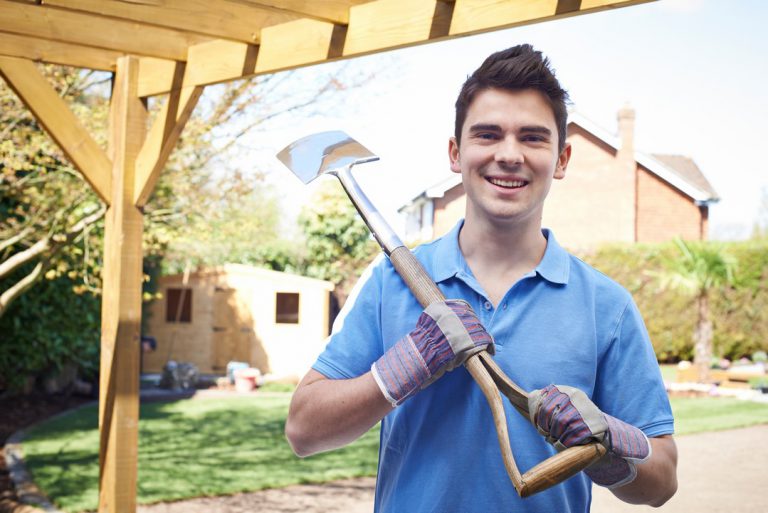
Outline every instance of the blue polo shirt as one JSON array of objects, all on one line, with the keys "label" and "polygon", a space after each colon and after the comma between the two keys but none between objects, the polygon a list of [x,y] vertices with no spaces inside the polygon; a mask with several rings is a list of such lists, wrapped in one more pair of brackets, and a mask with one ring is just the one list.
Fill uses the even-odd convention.
[{"label": "blue polo shirt", "polygon": [[[511,379],[528,391],[553,383],[574,386],[586,392],[601,410],[638,427],[650,437],[673,433],[673,418],[656,359],[642,319],[629,293],[616,283],[561,248],[550,231],[544,230],[548,245],[540,265],[513,285],[498,305],[493,306],[469,268],[458,246],[461,221],[447,236],[415,249],[416,256],[447,297],[467,300],[496,341],[495,361]],[[557,486],[526,499],[519,499],[504,468],[490,409],[481,391],[463,366],[447,374],[388,414],[382,421],[375,511],[390,513],[492,513],[523,512],[552,513],[587,512],[591,501],[591,481],[582,473]],[[327,346],[312,368],[332,379],[354,378],[369,371],[372,363],[415,326],[422,309],[387,258],[380,258],[367,269],[340,313]],[[505,399],[511,446],[521,473],[554,454],[554,449]]]}]

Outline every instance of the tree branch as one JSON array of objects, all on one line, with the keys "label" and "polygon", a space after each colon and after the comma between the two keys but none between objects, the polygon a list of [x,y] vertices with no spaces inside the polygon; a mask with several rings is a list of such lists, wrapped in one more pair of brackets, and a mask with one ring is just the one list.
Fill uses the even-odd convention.
[{"label": "tree branch", "polygon": [[41,239],[27,249],[15,254],[0,264],[0,278],[6,277],[20,266],[42,255],[47,253],[49,258],[56,253],[63,247],[70,243],[74,238],[88,226],[96,222],[103,216],[106,211],[106,205],[102,205],[99,210],[83,218],[68,230],[60,240],[55,240],[53,235],[49,235]]},{"label": "tree branch", "polygon": [[45,265],[43,261],[40,261],[31,272],[0,295],[0,318],[4,315],[11,303],[20,296],[34,284],[42,276]]},{"label": "tree branch", "polygon": [[4,241],[0,242],[0,253],[6,249],[14,245],[18,242],[23,239],[33,231],[31,226],[27,226],[22,230]]}]

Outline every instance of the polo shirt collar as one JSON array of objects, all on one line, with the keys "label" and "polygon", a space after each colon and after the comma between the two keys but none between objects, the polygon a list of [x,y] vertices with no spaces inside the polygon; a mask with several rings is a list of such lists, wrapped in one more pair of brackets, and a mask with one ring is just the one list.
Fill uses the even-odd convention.
[{"label": "polo shirt collar", "polygon": [[[467,275],[471,276],[472,274],[459,247],[459,234],[464,222],[462,218],[453,229],[444,236],[436,241],[437,246],[434,254],[433,269],[435,282],[440,282],[456,276]],[[560,246],[550,229],[541,229],[547,240],[547,245],[544,256],[534,271],[548,281],[558,284],[568,284],[570,265],[570,255]]]}]

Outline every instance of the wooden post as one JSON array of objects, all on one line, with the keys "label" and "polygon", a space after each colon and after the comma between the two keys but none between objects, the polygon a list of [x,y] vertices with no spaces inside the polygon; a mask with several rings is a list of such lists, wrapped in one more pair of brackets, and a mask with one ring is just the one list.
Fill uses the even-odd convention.
[{"label": "wooden post", "polygon": [[109,153],[112,161],[111,200],[105,221],[99,414],[100,444],[100,476],[99,513],[133,513],[136,509],[139,391],[143,215],[133,202],[135,161],[145,138],[147,117],[146,107],[138,95],[138,58],[127,56],[118,59],[110,116],[109,136],[110,144]]}]

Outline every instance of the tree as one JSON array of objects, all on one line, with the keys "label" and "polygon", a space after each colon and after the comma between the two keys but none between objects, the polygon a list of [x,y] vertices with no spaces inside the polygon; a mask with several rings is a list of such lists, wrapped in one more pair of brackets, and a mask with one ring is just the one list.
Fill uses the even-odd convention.
[{"label": "tree", "polygon": [[[51,279],[64,275],[82,278],[87,288],[100,254],[99,233],[97,225],[105,213],[105,206],[66,159],[61,151],[40,128],[34,118],[4,83],[0,83],[0,141],[0,319],[11,304],[44,277]],[[78,113],[88,113],[84,124],[93,133],[103,132],[107,116],[106,75],[102,73],[77,71],[55,66],[44,66],[43,72],[61,96]]]},{"label": "tree", "polygon": [[337,286],[334,295],[340,307],[343,305],[354,283],[365,268],[379,251],[379,247],[371,236],[369,230],[338,182],[330,179],[320,183],[311,200],[302,210],[298,221],[306,239],[302,256],[304,272],[310,276],[331,281]]},{"label": "tree", "polygon": [[684,293],[695,299],[697,308],[697,320],[693,334],[694,352],[694,365],[698,368],[699,380],[703,382],[709,382],[709,371],[713,354],[713,325],[710,312],[710,298],[713,293],[726,287],[733,287],[736,283],[735,273],[737,264],[734,258],[725,252],[722,246],[709,242],[687,242],[676,238],[675,243],[680,251],[677,257],[666,262],[667,270],[659,274],[661,288],[671,288]]}]

